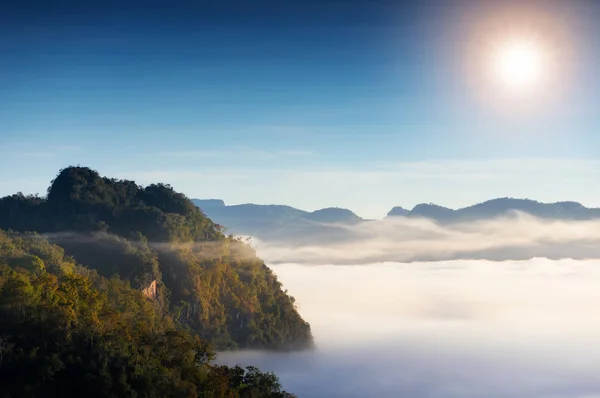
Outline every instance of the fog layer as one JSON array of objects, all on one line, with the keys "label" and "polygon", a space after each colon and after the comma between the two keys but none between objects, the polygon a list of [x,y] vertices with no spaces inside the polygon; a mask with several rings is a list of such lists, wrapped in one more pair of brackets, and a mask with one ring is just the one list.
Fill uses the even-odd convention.
[{"label": "fog layer", "polygon": [[[498,262],[466,260],[456,261],[368,264],[360,266],[280,264],[273,267],[283,284],[296,299],[303,317],[310,322],[316,339],[317,349],[310,352],[281,354],[250,352],[222,354],[219,360],[226,363],[254,364],[266,370],[276,371],[286,389],[302,397],[499,398],[600,398],[600,380],[597,376],[600,365],[600,260],[555,260],[536,258],[531,260]],[[539,229],[533,229],[540,237],[548,235]],[[506,233],[506,241],[519,240]],[[467,230],[468,237],[475,232]],[[360,247],[351,252],[360,253]]]},{"label": "fog layer", "polygon": [[433,261],[459,259],[518,260],[545,257],[554,259],[569,258],[583,259],[600,258],[600,220],[580,221],[542,220],[523,213],[515,213],[489,220],[443,224],[428,219],[395,217],[349,225],[328,225],[324,232],[309,234],[283,242],[254,240],[259,254],[271,263],[336,264],[362,264],[391,261],[396,262]]}]

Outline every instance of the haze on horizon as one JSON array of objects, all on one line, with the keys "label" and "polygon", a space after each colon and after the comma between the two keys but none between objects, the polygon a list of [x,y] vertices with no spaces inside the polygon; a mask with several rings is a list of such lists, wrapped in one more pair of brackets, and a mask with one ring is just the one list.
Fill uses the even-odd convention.
[{"label": "haze on horizon", "polygon": [[[524,214],[448,225],[424,219],[393,218],[385,221],[346,226],[362,238],[349,242],[278,246],[267,242],[257,242],[258,250],[278,276],[311,324],[317,347],[316,351],[296,354],[249,351],[219,354],[218,361],[225,364],[254,364],[278,374],[284,386],[307,398],[333,397],[356,398],[375,396],[384,398],[407,397],[450,398],[552,398],[597,397],[600,389],[596,370],[600,364],[597,337],[600,327],[596,313],[600,298],[597,283],[600,276],[600,237],[597,220],[543,220]],[[543,254],[533,258],[527,255],[541,248]],[[525,254],[520,260],[510,257],[516,253]]]},{"label": "haze on horizon", "polygon": [[[39,292],[83,265],[77,272],[127,275],[111,279],[105,300],[124,301],[125,324],[137,328],[137,313],[181,325],[222,349],[243,346],[260,350],[219,353],[220,363],[252,365],[276,373],[285,389],[305,398],[585,398],[599,396],[600,212],[600,83],[600,1],[586,0],[175,0],[5,1],[0,5],[0,185],[0,195],[50,193],[46,201],[18,195],[5,200],[1,217],[6,231],[2,265],[14,284],[2,285],[19,331],[24,342],[22,302],[32,307],[37,320],[64,319],[46,315],[37,298],[48,299],[68,320],[70,308],[94,309],[82,324],[83,349],[59,350],[77,371],[72,352],[92,352],[97,329],[117,338],[106,345],[126,376],[142,386],[136,369],[140,363],[151,380],[179,394],[164,380],[186,375],[196,380],[179,384],[192,394],[215,391],[219,385],[242,390],[246,385],[234,373],[210,385],[212,371],[197,368],[200,352],[193,354],[176,334],[174,351],[160,339],[140,337],[133,345],[127,328],[120,330],[119,312],[104,311],[100,296],[67,286],[69,302]],[[248,246],[222,228],[226,223],[203,213],[187,198],[222,199],[228,204],[283,204],[310,211],[330,207],[348,208],[365,219],[340,211],[279,219],[265,211],[241,221],[239,212],[223,220],[265,233]],[[547,212],[494,211],[490,217],[437,218],[417,213],[383,218],[392,207],[432,203],[457,209],[493,198],[528,198],[547,203],[571,201],[598,208],[590,212],[573,203]],[[5,345],[38,371],[62,370],[54,359]],[[42,239],[22,240],[20,233],[35,231],[64,246],[48,249]],[[42,249],[59,259],[54,276],[46,278]],[[135,353],[135,369],[119,358],[122,346]],[[109,178],[133,180],[142,185],[164,182],[172,186],[138,187]],[[303,352],[271,352],[265,348],[313,347]],[[85,366],[79,384],[95,389]],[[39,290],[23,288],[22,280],[40,282]],[[22,293],[33,300],[12,300],[11,292]],[[72,372],[60,384],[72,388]],[[115,325],[104,330],[98,318]],[[164,312],[154,312],[157,296]]]},{"label": "haze on horizon", "polygon": [[497,197],[529,198],[546,202],[574,200],[591,207],[600,205],[597,105],[600,101],[595,66],[600,63],[598,18],[600,7],[596,2],[539,0],[491,2],[461,1],[309,1],[139,2],[63,2],[59,5],[34,0],[4,2],[0,16],[0,35],[12,38],[0,42],[0,143],[4,153],[0,160],[0,196],[17,192],[43,194],[56,169],[81,163],[109,175],[132,179],[144,184],[163,180],[191,197],[224,199],[228,203],[286,204],[309,210],[333,206],[346,207],[367,218],[380,218],[393,206],[411,207],[425,201],[455,208]]}]

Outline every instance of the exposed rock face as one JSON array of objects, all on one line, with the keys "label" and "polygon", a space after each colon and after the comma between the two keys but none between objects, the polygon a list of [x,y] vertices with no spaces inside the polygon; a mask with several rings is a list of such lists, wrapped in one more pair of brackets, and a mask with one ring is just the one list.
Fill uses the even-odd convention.
[{"label": "exposed rock face", "polygon": [[153,280],[150,284],[150,285],[143,289],[142,290],[143,295],[148,298],[153,300],[156,299],[157,291],[157,285],[156,280]]}]

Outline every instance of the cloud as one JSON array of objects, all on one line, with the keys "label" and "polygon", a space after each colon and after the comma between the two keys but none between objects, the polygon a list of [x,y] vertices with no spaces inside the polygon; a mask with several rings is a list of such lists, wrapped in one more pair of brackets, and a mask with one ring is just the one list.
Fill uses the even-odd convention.
[{"label": "cloud", "polygon": [[518,260],[536,257],[561,258],[600,258],[600,220],[586,221],[572,221],[542,220],[526,214],[516,212],[510,215],[489,220],[445,225],[426,219],[394,217],[347,226],[330,225],[319,234],[319,229],[313,234],[279,242],[254,241],[260,255],[270,262],[275,263],[297,262],[307,264],[359,264],[392,261],[404,262],[423,261],[440,261],[458,259]]},{"label": "cloud", "polygon": [[591,398],[600,394],[597,369],[600,365],[600,320],[596,315],[600,297],[597,282],[600,277],[600,260],[554,260],[538,258],[525,261],[492,262],[483,260],[371,264],[360,266],[281,264],[272,267],[284,287],[295,297],[303,317],[311,324],[317,347],[315,351],[289,354],[250,352],[223,353],[218,360],[225,363],[255,364],[264,370],[276,371],[285,389],[305,398],[419,397],[438,398]]},{"label": "cloud", "polygon": [[[248,260],[252,261],[256,260],[256,252],[249,246],[242,243],[234,243],[230,242],[226,244],[222,241],[186,242],[180,243],[171,242],[167,243],[163,242],[155,242],[149,241],[148,245],[150,248],[165,255],[172,255],[176,257],[182,252],[189,254],[193,254],[197,260],[221,260],[224,256],[229,255],[238,260]],[[55,233],[45,233],[41,235],[52,243],[60,245],[73,244],[93,245],[106,248],[114,247],[115,244],[126,244],[137,245],[136,241],[132,240],[126,240],[116,235],[102,232],[90,233],[83,233],[71,231],[66,231]]]}]

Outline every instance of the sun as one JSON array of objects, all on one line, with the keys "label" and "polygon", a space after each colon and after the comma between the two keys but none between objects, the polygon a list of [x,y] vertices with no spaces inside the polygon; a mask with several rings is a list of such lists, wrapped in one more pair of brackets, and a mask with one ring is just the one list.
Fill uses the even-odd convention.
[{"label": "sun", "polygon": [[456,58],[463,66],[465,87],[472,93],[481,105],[507,115],[521,115],[547,111],[560,103],[568,95],[579,64],[577,47],[570,19],[561,17],[553,8],[541,8],[525,2],[500,2],[486,1],[484,5],[463,16],[460,32],[456,45],[448,47],[448,53],[453,57],[456,50],[461,55]]},{"label": "sun", "polygon": [[547,68],[548,67],[544,49],[540,43],[525,39],[511,39],[513,40],[498,44],[492,53],[491,66],[493,77],[504,88],[514,92],[530,92],[535,89],[540,87],[546,76]]}]

